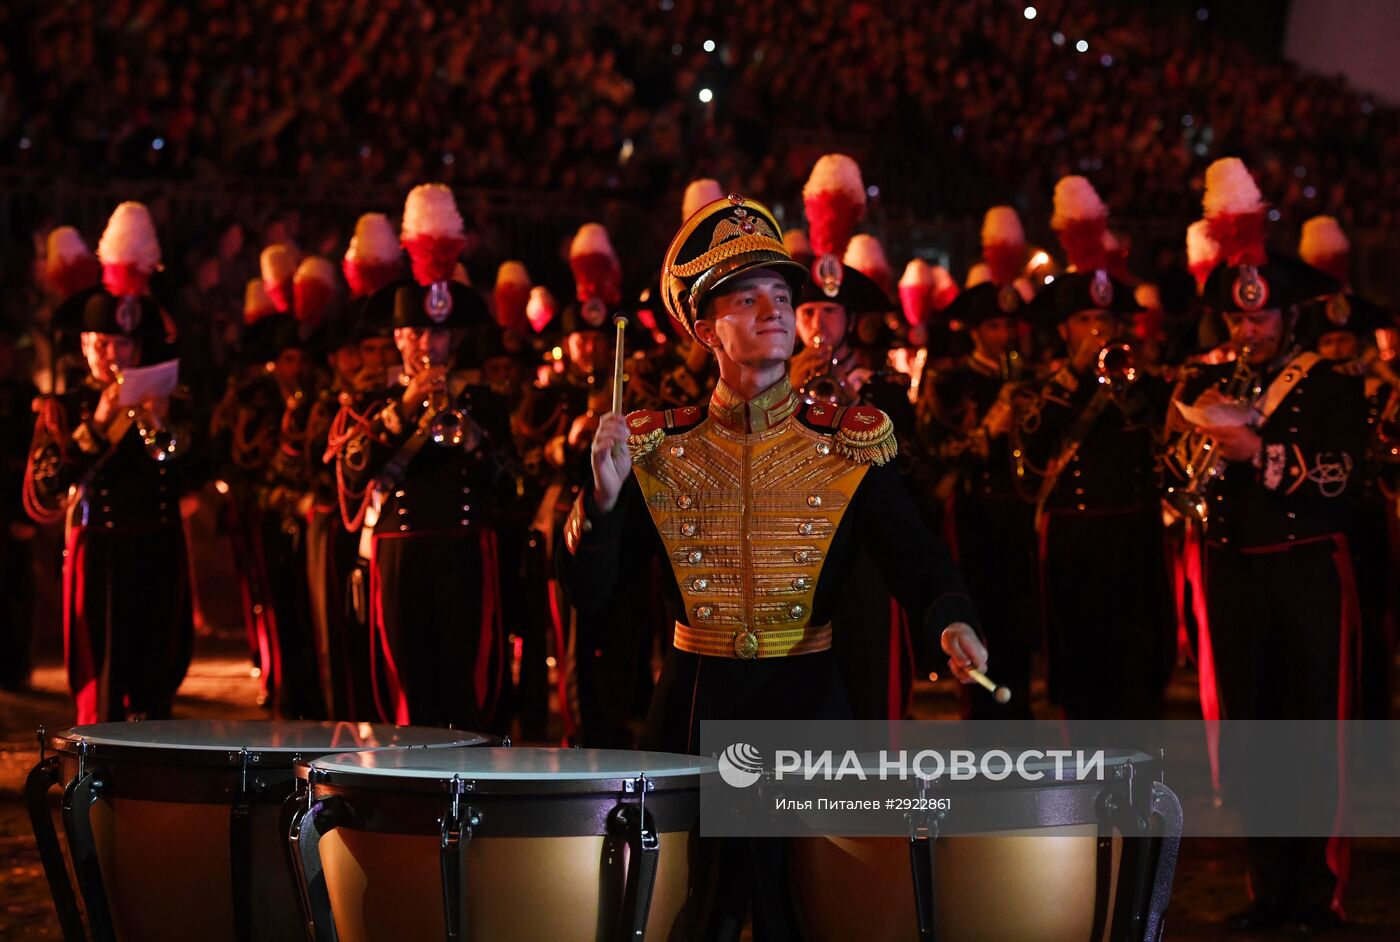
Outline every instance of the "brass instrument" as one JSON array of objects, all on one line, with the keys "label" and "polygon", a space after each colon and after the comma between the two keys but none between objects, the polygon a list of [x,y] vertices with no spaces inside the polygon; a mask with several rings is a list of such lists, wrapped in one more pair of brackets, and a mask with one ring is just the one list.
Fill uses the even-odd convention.
[{"label": "brass instrument", "polygon": [[[181,455],[187,450],[189,443],[187,438],[178,434],[175,430],[168,428],[154,412],[142,406],[132,409],[129,413],[135,422],[137,429],[149,457],[158,462],[163,462]],[[111,364],[109,368],[119,386],[125,383],[124,374],[116,364]]]},{"label": "brass instrument", "polygon": [[[1214,438],[1198,433],[1189,433],[1183,440],[1183,446],[1193,436],[1198,438],[1182,468],[1187,480],[1183,485],[1167,487],[1164,498],[1170,507],[1183,516],[1203,523],[1209,514],[1205,491],[1209,482],[1221,474],[1224,462],[1216,451]],[[1235,369],[1222,393],[1232,400],[1246,400],[1251,404],[1256,403],[1262,394],[1262,386],[1249,364],[1251,349],[1247,344],[1238,349]]]},{"label": "brass instrument", "polygon": [[[443,389],[434,393],[425,404],[428,411],[428,421],[427,432],[433,443],[460,447],[466,438],[467,420],[463,411],[454,407],[451,402],[451,395],[445,380]],[[425,355],[421,359],[421,366],[424,370],[431,368],[432,364],[429,357]]]},{"label": "brass instrument", "polygon": [[848,388],[844,380],[838,377],[835,371],[838,361],[835,357],[835,349],[822,334],[813,336],[813,356],[818,358],[818,365],[804,380],[800,385],[798,391],[802,398],[811,403],[819,401],[841,406],[851,405],[856,397]]},{"label": "brass instrument", "polygon": [[1400,385],[1393,385],[1387,402],[1378,415],[1375,422],[1372,454],[1375,460],[1387,463],[1400,463]]},{"label": "brass instrument", "polygon": [[1139,375],[1135,354],[1131,346],[1122,342],[1108,343],[1099,351],[1095,366],[1095,375],[1098,382],[1107,389],[1110,395],[1121,396],[1135,383]]}]

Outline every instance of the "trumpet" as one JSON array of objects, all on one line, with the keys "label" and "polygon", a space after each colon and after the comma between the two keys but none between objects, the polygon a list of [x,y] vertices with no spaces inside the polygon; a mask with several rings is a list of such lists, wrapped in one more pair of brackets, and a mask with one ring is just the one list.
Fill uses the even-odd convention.
[{"label": "trumpet", "polygon": [[[186,437],[167,427],[161,419],[152,411],[142,406],[131,411],[139,435],[149,457],[158,462],[163,462],[180,456],[187,450],[189,443]],[[121,369],[115,364],[111,364],[109,368],[119,386],[124,384],[125,377]]]},{"label": "trumpet", "polygon": [[[1208,517],[1208,507],[1205,490],[1210,481],[1221,475],[1224,462],[1215,448],[1216,440],[1206,435],[1193,433],[1183,437],[1183,447],[1192,436],[1198,438],[1181,468],[1187,479],[1183,485],[1167,487],[1164,499],[1179,514],[1203,523]],[[1254,405],[1262,394],[1262,386],[1249,364],[1251,347],[1243,344],[1237,352],[1235,369],[1222,393],[1230,399],[1244,401]]]},{"label": "trumpet", "polygon": [[1111,395],[1120,395],[1128,390],[1136,381],[1139,375],[1135,354],[1131,346],[1122,342],[1113,342],[1105,345],[1099,352],[1095,366],[1095,375],[1098,382],[1107,389]]},{"label": "trumpet", "polygon": [[[425,403],[429,417],[427,431],[430,438],[435,444],[443,444],[454,447],[462,445],[466,437],[467,420],[463,411],[452,406],[450,393],[445,384],[443,389],[433,393],[431,398]],[[433,365],[429,357],[425,355],[420,359],[421,367],[426,370]]]},{"label": "trumpet", "polygon": [[813,337],[812,355],[818,359],[818,364],[799,386],[799,394],[809,403],[821,401],[836,405],[851,405],[855,399],[845,382],[836,375],[835,368],[838,363],[835,357],[835,350],[823,335],[818,334]]}]

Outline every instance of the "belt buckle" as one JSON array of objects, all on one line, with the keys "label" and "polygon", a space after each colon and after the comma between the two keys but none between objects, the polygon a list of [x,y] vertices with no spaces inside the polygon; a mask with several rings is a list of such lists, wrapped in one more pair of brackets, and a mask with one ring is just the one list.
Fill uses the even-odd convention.
[{"label": "belt buckle", "polygon": [[750,629],[738,633],[734,639],[733,646],[736,657],[743,659],[756,659],[759,652],[759,640],[757,634]]}]

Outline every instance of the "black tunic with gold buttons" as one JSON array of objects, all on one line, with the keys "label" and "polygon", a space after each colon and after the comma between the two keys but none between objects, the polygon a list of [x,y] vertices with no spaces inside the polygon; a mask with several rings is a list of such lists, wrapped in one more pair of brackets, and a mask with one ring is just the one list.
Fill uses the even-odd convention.
[{"label": "black tunic with gold buttons", "polygon": [[[76,699],[78,723],[117,721],[130,717],[168,718],[173,698],[189,664],[193,632],[192,607],[179,500],[198,452],[186,449],[158,461],[147,448],[136,413],[118,416],[110,430],[119,436],[114,443],[89,424],[104,387],[91,379],[77,389],[46,402],[36,425],[26,483],[39,504],[56,509],[68,501],[64,573],[64,631],[69,685]],[[166,424],[189,445],[192,432],[182,399],[175,397]]]},{"label": "black tunic with gold buttons", "polygon": [[676,625],[643,740],[646,747],[685,752],[698,748],[699,722],[710,719],[848,718],[849,704],[831,652],[831,614],[859,545],[870,551],[897,599],[918,617],[917,642],[930,662],[942,629],[953,622],[977,623],[960,574],[942,544],[924,528],[894,464],[893,430],[888,418],[875,408],[801,404],[785,379],[746,403],[721,383],[706,410],[697,406],[628,416],[634,470],[611,513],[602,514],[586,490],[571,516],[555,561],[571,602],[582,611],[604,606],[615,591],[630,591],[622,564],[624,544],[647,545],[672,566],[665,594]]}]

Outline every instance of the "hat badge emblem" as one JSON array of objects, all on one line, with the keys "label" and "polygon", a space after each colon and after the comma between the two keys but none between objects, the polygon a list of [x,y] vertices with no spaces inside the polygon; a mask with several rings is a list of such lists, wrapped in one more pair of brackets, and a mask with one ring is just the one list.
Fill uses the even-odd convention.
[{"label": "hat badge emblem", "polygon": [[813,267],[813,273],[816,281],[825,295],[830,298],[835,298],[839,294],[844,275],[844,270],[841,262],[835,255],[826,254],[816,261]]},{"label": "hat badge emblem", "polygon": [[1090,298],[1098,308],[1107,308],[1113,303],[1114,293],[1112,282],[1106,270],[1098,269],[1094,273],[1089,289]]},{"label": "hat badge emblem", "polygon": [[1252,312],[1260,310],[1267,303],[1269,295],[1269,285],[1255,265],[1242,265],[1232,285],[1232,298],[1241,311]]},{"label": "hat badge emblem", "polygon": [[1326,314],[1329,321],[1337,327],[1345,327],[1349,321],[1351,316],[1351,305],[1343,294],[1337,294],[1329,298],[1326,305]]},{"label": "hat badge emblem", "polygon": [[132,334],[139,325],[141,320],[141,308],[139,298],[135,295],[123,295],[119,301],[115,314],[115,318],[120,329],[126,334]]},{"label": "hat badge emblem", "polygon": [[747,200],[742,195],[735,193],[731,193],[726,197],[730,203],[735,206],[743,206]]},{"label": "hat badge emblem", "polygon": [[447,319],[453,309],[453,303],[448,284],[444,281],[435,281],[430,286],[424,301],[425,312],[434,323],[440,324]]}]

